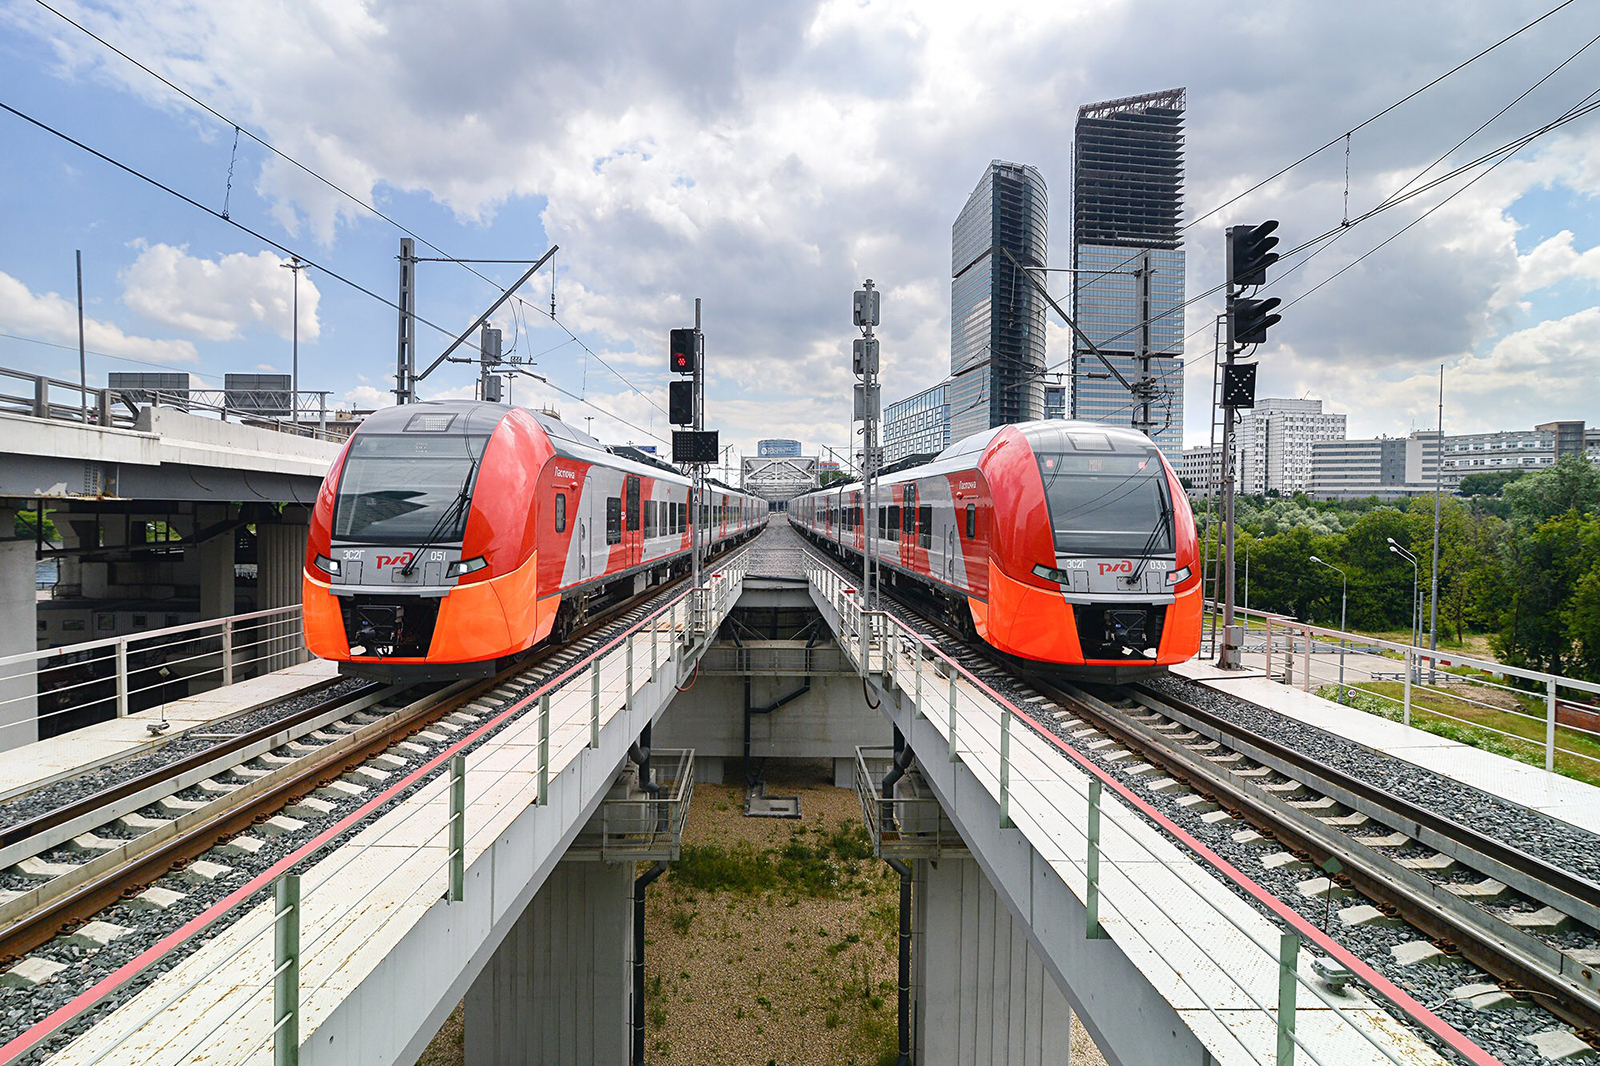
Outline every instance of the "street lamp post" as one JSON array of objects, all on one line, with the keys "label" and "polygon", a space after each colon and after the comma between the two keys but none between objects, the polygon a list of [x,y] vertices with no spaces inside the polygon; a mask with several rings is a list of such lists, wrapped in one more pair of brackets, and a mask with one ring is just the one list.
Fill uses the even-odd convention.
[{"label": "street lamp post", "polygon": [[1341,593],[1339,688],[1341,703],[1346,699],[1345,674],[1346,650],[1346,638],[1347,576],[1346,571],[1323,560],[1314,554],[1308,558],[1312,562],[1333,570],[1341,575],[1342,588]]},{"label": "street lamp post", "polygon": [[[1398,544],[1393,537],[1386,538],[1390,551],[1402,557],[1413,566],[1413,604],[1411,634],[1411,646],[1416,649],[1420,640],[1419,630],[1420,622],[1420,602],[1419,589],[1420,585],[1418,559],[1414,554]],[[1415,667],[1419,665],[1413,655],[1413,683],[1417,677]]]},{"label": "street lamp post", "polygon": [[296,434],[300,434],[298,410],[299,397],[298,382],[298,285],[301,271],[311,265],[292,255],[290,263],[279,263],[280,267],[292,270],[294,278],[293,287],[292,318],[292,373],[291,396],[291,416],[293,420]]}]

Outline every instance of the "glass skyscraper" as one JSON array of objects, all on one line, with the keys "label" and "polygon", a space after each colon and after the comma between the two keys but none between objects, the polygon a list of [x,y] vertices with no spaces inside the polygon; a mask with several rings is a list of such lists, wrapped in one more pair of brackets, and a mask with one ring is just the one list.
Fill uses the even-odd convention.
[{"label": "glass skyscraper", "polygon": [[[1181,88],[1082,106],[1079,111],[1075,135],[1073,216],[1074,318],[1086,336],[1130,382],[1137,379],[1140,347],[1148,351],[1159,391],[1151,409],[1155,441],[1174,464],[1181,458],[1183,431],[1183,360],[1185,264],[1181,235],[1185,90]],[[1072,417],[1130,426],[1136,413],[1133,398],[1097,356],[1078,342],[1072,356]],[[1148,327],[1141,306],[1140,272],[1147,259],[1150,272]]]},{"label": "glass skyscraper", "polygon": [[1045,181],[1034,167],[995,160],[990,164],[952,226],[951,341],[951,378],[945,388],[951,442],[993,426],[1037,419],[1042,416],[1046,306],[1026,277],[996,247],[1006,248],[1025,266],[1046,266],[1047,200]]},{"label": "glass skyscraper", "polygon": [[950,406],[947,399],[948,382],[942,382],[930,388],[884,407],[883,424],[883,458],[885,463],[891,463],[915,454],[933,454],[943,451],[951,442]]}]

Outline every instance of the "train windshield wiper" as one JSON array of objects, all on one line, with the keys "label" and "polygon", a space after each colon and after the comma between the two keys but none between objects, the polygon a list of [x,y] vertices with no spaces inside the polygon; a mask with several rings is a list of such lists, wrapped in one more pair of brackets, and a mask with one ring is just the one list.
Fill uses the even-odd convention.
[{"label": "train windshield wiper", "polygon": [[424,549],[437,542],[445,530],[451,528],[470,501],[472,484],[481,454],[473,457],[466,472],[462,485],[455,497],[440,515],[429,531],[420,541],[416,550],[410,559],[401,567],[400,574],[407,577],[413,574]]},{"label": "train windshield wiper", "polygon": [[1157,539],[1171,520],[1175,517],[1175,513],[1169,503],[1167,494],[1158,486],[1157,493],[1160,503],[1160,512],[1156,523],[1150,532],[1140,552],[1140,556],[1130,577],[1130,583],[1138,581],[1146,567]]}]

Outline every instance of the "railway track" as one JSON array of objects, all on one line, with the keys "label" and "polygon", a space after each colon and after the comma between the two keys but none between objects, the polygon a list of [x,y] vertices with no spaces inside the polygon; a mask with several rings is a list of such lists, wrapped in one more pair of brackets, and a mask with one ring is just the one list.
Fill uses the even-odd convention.
[{"label": "railway track", "polygon": [[[1576,1035],[1550,1025],[1530,1036],[1493,1033],[1500,1048],[1515,1047],[1511,1061],[1539,1061],[1528,1052],[1553,1061],[1600,1062],[1600,1025],[1600,884],[1552,860],[1329,764],[1326,760],[1145,684],[1084,687],[1032,673],[976,644],[888,588],[905,621],[938,640],[958,662],[1104,767],[1251,850],[1262,869],[1292,874],[1294,901],[1310,908],[1335,940],[1349,941],[1352,931],[1381,927],[1399,936],[1384,959],[1373,958],[1368,945],[1346,944],[1381,969],[1425,967],[1460,957],[1483,971],[1482,978],[1446,990],[1479,1024],[1465,1027],[1469,1035],[1498,1029],[1497,1010],[1528,1001],[1577,1029]],[[1323,975],[1335,983],[1349,977],[1330,966]]]},{"label": "railway track", "polygon": [[[261,727],[0,830],[0,882],[14,886],[0,898],[0,966],[15,984],[41,983],[60,971],[60,961],[29,953],[64,938],[80,951],[102,949],[130,932],[127,925],[105,920],[102,911],[121,903],[165,911],[188,893],[156,884],[181,877],[185,887],[224,886],[243,867],[265,857],[276,837],[291,838],[334,818],[355,801],[520,699],[525,692],[557,676],[650,612],[655,602],[688,580],[682,576],[626,600],[584,626],[565,643],[542,649],[491,679],[428,688],[370,683],[344,692]],[[712,560],[720,564],[742,549],[735,547]]]}]

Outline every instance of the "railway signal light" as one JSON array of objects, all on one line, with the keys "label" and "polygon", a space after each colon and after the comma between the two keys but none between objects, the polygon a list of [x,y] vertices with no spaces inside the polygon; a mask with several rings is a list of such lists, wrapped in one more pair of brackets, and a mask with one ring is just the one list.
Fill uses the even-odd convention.
[{"label": "railway signal light", "polygon": [[1283,302],[1278,297],[1262,299],[1238,299],[1232,302],[1231,311],[1233,318],[1232,338],[1236,346],[1261,343],[1265,341],[1268,329],[1282,320],[1282,316],[1271,312]]},{"label": "railway signal light", "polygon": [[859,327],[870,325],[875,326],[880,325],[880,299],[881,293],[877,290],[868,288],[854,291],[853,300],[853,323]]},{"label": "railway signal light", "polygon": [[1279,254],[1271,250],[1280,240],[1271,234],[1278,228],[1278,220],[1269,220],[1254,226],[1236,226],[1227,228],[1227,265],[1230,284],[1240,287],[1265,284],[1266,270],[1279,260]]},{"label": "railway signal light", "polygon": [[1258,365],[1250,362],[1224,365],[1222,406],[1226,408],[1253,408]]},{"label": "railway signal light", "polygon": [[687,426],[693,424],[694,398],[694,383],[692,379],[669,381],[669,420],[673,425]]},{"label": "railway signal light", "polygon": [[880,343],[876,338],[866,337],[855,339],[852,343],[853,372],[858,376],[869,374],[875,374],[879,371],[880,359],[879,355]]},{"label": "railway signal light", "polygon": [[695,372],[697,364],[697,354],[696,331],[692,329],[671,329],[669,335],[669,367],[673,372],[681,374],[691,374]]}]

